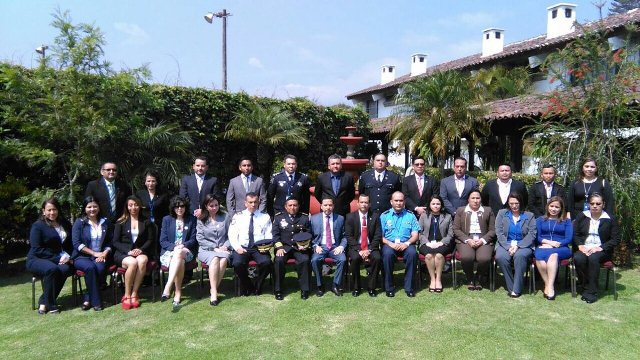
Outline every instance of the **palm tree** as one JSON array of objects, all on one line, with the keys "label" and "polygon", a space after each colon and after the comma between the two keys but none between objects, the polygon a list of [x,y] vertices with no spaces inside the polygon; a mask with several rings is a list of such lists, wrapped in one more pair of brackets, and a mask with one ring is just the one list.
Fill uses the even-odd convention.
[{"label": "palm tree", "polygon": [[444,163],[450,148],[460,141],[463,136],[476,137],[476,132],[482,133],[488,126],[482,119],[483,108],[479,105],[478,96],[467,77],[456,71],[437,72],[433,76],[419,78],[404,85],[396,99],[396,109],[392,117],[396,118],[396,124],[390,132],[390,137],[399,140],[404,145],[410,145],[412,154],[427,145],[436,159],[441,170],[444,171]]},{"label": "palm tree", "polygon": [[256,144],[257,159],[258,167],[264,174],[268,175],[273,166],[275,148],[284,144],[288,144],[300,147],[305,147],[309,142],[307,138],[307,132],[303,124],[299,121],[288,111],[274,105],[264,107],[252,102],[247,109],[236,114],[232,120],[226,125],[226,129],[224,135],[226,139],[241,141],[248,141]]},{"label": "palm tree", "polygon": [[477,88],[482,99],[486,101],[509,98],[528,93],[531,89],[530,75],[525,67],[519,67],[508,69],[499,65],[490,68],[478,70],[471,75],[471,81],[474,87]]}]

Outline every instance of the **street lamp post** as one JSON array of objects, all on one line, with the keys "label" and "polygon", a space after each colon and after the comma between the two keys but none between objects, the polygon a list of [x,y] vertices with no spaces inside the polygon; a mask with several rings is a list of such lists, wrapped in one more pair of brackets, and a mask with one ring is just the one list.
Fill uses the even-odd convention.
[{"label": "street lamp post", "polygon": [[223,23],[222,34],[222,55],[223,77],[223,90],[227,91],[227,66],[226,43],[226,37],[227,17],[233,15],[227,12],[225,8],[220,12],[215,13],[211,12],[207,13],[204,17],[208,23],[212,23],[214,17],[221,18]]},{"label": "street lamp post", "polygon": [[44,61],[46,53],[46,51],[48,48],[48,46],[43,44],[35,49],[36,53],[40,54],[42,61]]}]

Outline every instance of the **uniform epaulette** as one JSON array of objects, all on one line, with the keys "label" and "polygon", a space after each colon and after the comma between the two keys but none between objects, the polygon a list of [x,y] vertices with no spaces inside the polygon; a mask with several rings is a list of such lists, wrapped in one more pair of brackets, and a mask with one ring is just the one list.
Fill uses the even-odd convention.
[{"label": "uniform epaulette", "polygon": [[535,182],[537,185],[537,183],[541,183],[544,181],[540,180]]},{"label": "uniform epaulette", "polygon": [[274,214],[274,217],[280,215],[284,213],[282,212],[278,212]]},{"label": "uniform epaulette", "polygon": [[235,215],[236,214],[241,214],[242,213],[242,209],[241,211],[236,211]]},{"label": "uniform epaulette", "polygon": [[392,209],[393,208],[385,210],[382,214],[386,214],[390,212]]},{"label": "uniform epaulette", "polygon": [[299,213],[305,216],[309,216],[309,214],[302,212]]}]

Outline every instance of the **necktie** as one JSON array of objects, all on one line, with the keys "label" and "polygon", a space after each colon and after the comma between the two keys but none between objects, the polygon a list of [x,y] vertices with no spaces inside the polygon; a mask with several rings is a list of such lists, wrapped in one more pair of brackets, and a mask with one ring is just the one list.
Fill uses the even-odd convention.
[{"label": "necktie", "polygon": [[288,176],[289,182],[290,184],[293,180],[293,176],[291,175]]},{"label": "necktie", "polygon": [[368,248],[368,232],[366,215],[362,215],[361,232],[361,250],[367,250]]},{"label": "necktie", "polygon": [[115,187],[113,183],[108,183],[108,187],[110,203],[110,207],[111,207],[110,211],[113,215],[115,213],[116,209],[116,198]]},{"label": "necktie", "polygon": [[254,246],[254,213],[251,213],[250,221],[249,226],[249,235],[248,233],[249,239],[249,243],[248,247],[251,248]]},{"label": "necktie", "polygon": [[201,192],[203,181],[202,177],[196,175],[197,184],[198,190],[198,192]]},{"label": "necktie", "polygon": [[326,224],[325,228],[326,238],[326,248],[330,250],[332,246],[332,242],[331,221],[331,217],[332,216],[328,215],[326,217]]},{"label": "necktie", "polygon": [[419,177],[418,180],[418,188],[420,197],[422,196],[423,192],[423,182],[422,177]]},{"label": "necktie", "polygon": [[378,183],[381,183],[382,181],[382,176],[383,175],[379,174],[378,173],[377,178]]}]

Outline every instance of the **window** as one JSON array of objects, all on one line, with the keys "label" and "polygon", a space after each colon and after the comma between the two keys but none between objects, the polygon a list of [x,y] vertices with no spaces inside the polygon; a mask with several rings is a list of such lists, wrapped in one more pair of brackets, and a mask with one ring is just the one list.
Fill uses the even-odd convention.
[{"label": "window", "polygon": [[371,118],[377,118],[378,116],[378,101],[368,100],[366,102],[366,109],[365,109],[370,119]]},{"label": "window", "polygon": [[495,35],[496,39],[500,39],[501,37],[501,32],[496,32]]},{"label": "window", "polygon": [[554,20],[557,16],[557,9],[553,9],[555,10],[552,10],[552,17]]},{"label": "window", "polygon": [[424,57],[419,57],[419,62],[422,62],[420,63],[424,62]]},{"label": "window", "polygon": [[565,9],[565,17],[567,18],[571,18],[572,14],[572,9],[567,9],[569,8]]},{"label": "window", "polygon": [[485,37],[486,35],[486,39],[489,39],[490,38],[490,34],[488,33],[486,33]]},{"label": "window", "polygon": [[391,73],[393,72],[393,68],[390,67],[388,72]]}]

